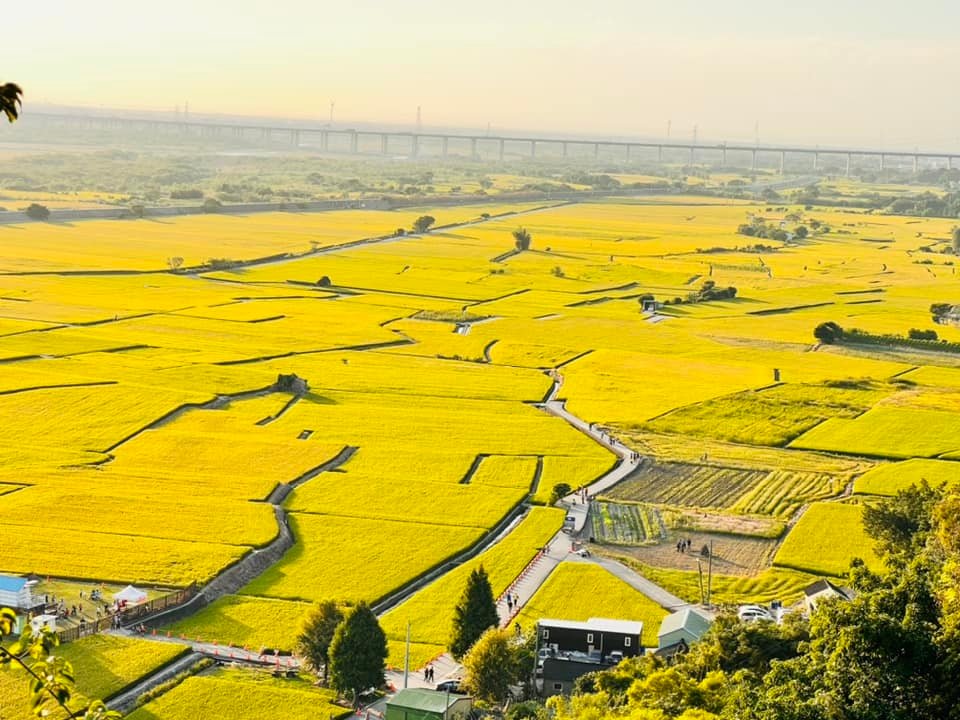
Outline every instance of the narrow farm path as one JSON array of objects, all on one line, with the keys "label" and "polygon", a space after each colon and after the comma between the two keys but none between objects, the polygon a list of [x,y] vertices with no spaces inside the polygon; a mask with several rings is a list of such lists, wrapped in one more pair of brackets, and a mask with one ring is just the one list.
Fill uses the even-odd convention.
[{"label": "narrow farm path", "polygon": [[593,563],[602,567],[667,610],[672,612],[693,605],[670,593],[633,570],[612,559],[594,556],[583,558],[577,555],[572,555],[568,561],[572,562]]},{"label": "narrow farm path", "polygon": [[[557,396],[562,386],[563,378],[562,374],[555,371],[553,375],[554,383],[545,401],[537,406],[545,411],[563,419],[569,424],[609,450],[619,458],[612,469],[585,488],[588,495],[592,496],[609,489],[619,483],[640,466],[643,457],[604,431],[570,413],[565,406],[565,401],[559,400]],[[587,522],[589,505],[581,501],[576,492],[563,498],[563,503],[567,508],[568,515],[574,518],[574,534],[581,534]]]}]

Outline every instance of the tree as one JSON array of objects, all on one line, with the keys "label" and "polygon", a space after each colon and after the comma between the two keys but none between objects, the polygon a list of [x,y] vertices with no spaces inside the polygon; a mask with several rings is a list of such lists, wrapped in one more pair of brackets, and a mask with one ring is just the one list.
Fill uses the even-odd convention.
[{"label": "tree", "polygon": [[837,342],[842,339],[844,332],[842,328],[835,322],[829,321],[820,324],[816,326],[813,332],[814,337],[820,342],[826,344],[832,344]]},{"label": "tree", "polygon": [[331,683],[336,690],[342,694],[351,693],[355,706],[362,693],[370,688],[378,688],[384,683],[385,663],[388,654],[386,637],[374,613],[366,603],[362,602],[349,611],[334,633],[329,649],[329,672]]},{"label": "tree", "polygon": [[804,239],[808,237],[809,232],[806,226],[801,225],[797,227],[794,233],[794,237],[798,239]]},{"label": "tree", "polygon": [[175,272],[181,268],[184,262],[184,258],[179,256],[176,256],[167,258],[167,264],[171,271]]},{"label": "tree", "polygon": [[426,233],[434,225],[436,221],[434,217],[429,215],[423,215],[416,219],[413,224],[413,231],[417,233]]},{"label": "tree", "polygon": [[566,483],[558,483],[553,486],[550,497],[549,505],[552,505],[562,498],[565,497],[571,493],[572,489],[570,485]]},{"label": "tree", "polygon": [[31,203],[25,210],[26,215],[33,220],[44,221],[48,220],[50,216],[50,211],[46,206],[35,203]]},{"label": "tree", "polygon": [[22,89],[16,84],[12,83],[0,84],[0,111],[7,117],[7,121],[11,123],[18,119],[22,103]]},{"label": "tree", "polygon": [[321,603],[312,609],[306,618],[297,640],[297,652],[304,658],[311,669],[317,673],[322,666],[324,684],[328,682],[329,659],[330,648],[336,631],[344,617],[339,607],[335,602],[329,600]]},{"label": "tree", "polygon": [[82,720],[119,720],[121,713],[110,711],[101,700],[84,702],[81,697],[74,694],[74,675],[72,665],[63,658],[52,655],[59,642],[58,635],[45,628],[35,635],[28,625],[22,632],[18,641],[8,645],[3,641],[13,633],[16,622],[16,612],[8,608],[0,608],[0,667],[5,669],[9,666],[24,671],[31,677],[30,688],[30,706],[39,717],[53,717],[57,706],[62,709],[67,718]]},{"label": "tree", "polygon": [[511,232],[515,242],[515,246],[518,251],[524,251],[530,248],[532,239],[530,233],[525,228],[521,227]]},{"label": "tree", "polygon": [[487,573],[482,565],[471,572],[462,595],[456,607],[449,649],[454,658],[461,659],[488,628],[497,628],[500,619]]},{"label": "tree", "polygon": [[465,674],[464,681],[466,689],[478,699],[491,703],[502,704],[510,697],[510,685],[518,684],[520,668],[516,655],[516,640],[512,632],[492,626],[476,641],[463,658]]},{"label": "tree", "polygon": [[955,226],[952,230],[952,248],[955,255],[960,255],[960,226]]},{"label": "tree", "polygon": [[214,198],[207,198],[203,201],[202,208],[203,213],[216,213],[220,211],[223,206],[221,202]]}]

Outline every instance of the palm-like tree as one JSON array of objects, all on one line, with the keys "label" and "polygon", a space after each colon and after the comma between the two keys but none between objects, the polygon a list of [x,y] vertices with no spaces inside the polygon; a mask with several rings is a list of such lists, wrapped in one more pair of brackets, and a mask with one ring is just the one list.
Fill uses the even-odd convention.
[{"label": "palm-like tree", "polygon": [[17,84],[11,83],[0,85],[0,112],[6,115],[9,122],[14,122],[19,116],[21,104],[22,90]]},{"label": "palm-like tree", "polygon": [[511,233],[515,241],[515,245],[518,251],[528,250],[531,243],[531,235],[525,228],[521,227]]}]

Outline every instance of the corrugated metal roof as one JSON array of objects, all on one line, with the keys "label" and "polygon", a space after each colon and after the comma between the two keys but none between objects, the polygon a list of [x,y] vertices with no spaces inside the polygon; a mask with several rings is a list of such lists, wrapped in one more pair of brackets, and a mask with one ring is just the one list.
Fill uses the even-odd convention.
[{"label": "corrugated metal roof", "polygon": [[392,706],[441,714],[449,707],[453,706],[457,702],[466,698],[464,696],[427,689],[413,688],[407,688],[401,690],[392,698],[387,701],[387,706]]},{"label": "corrugated metal roof", "polygon": [[638,621],[632,621],[602,618],[591,618],[585,622],[545,618],[540,620],[538,624],[554,628],[603,632],[612,632],[638,636],[642,634],[643,623]]},{"label": "corrugated metal roof", "polygon": [[25,587],[28,582],[26,578],[2,575],[0,575],[0,591],[13,592],[20,592]]}]

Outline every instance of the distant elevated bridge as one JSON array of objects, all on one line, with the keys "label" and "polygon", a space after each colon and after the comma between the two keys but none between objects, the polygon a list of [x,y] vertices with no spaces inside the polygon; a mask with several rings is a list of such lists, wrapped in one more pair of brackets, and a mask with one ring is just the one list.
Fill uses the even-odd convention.
[{"label": "distant elevated bridge", "polygon": [[510,136],[401,131],[220,122],[180,119],[163,119],[116,116],[34,112],[23,116],[31,124],[99,130],[130,131],[160,135],[191,135],[210,138],[227,137],[261,141],[295,147],[316,148],[323,152],[390,156],[401,155],[411,158],[461,156],[472,157],[495,157],[503,161],[507,156],[568,158],[609,156],[614,153],[627,162],[643,159],[663,161],[666,153],[685,158],[688,164],[716,162],[725,167],[731,155],[757,169],[759,156],[772,157],[782,174],[788,158],[808,160],[807,169],[820,170],[826,157],[850,174],[853,159],[869,158],[880,169],[908,166],[916,173],[921,167],[957,167],[960,163],[960,151],[914,151],[837,147],[810,147],[787,145],[748,145],[740,143],[708,143],[570,138],[538,136]]}]

